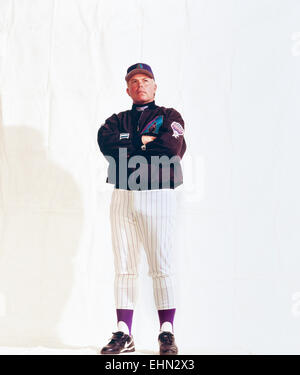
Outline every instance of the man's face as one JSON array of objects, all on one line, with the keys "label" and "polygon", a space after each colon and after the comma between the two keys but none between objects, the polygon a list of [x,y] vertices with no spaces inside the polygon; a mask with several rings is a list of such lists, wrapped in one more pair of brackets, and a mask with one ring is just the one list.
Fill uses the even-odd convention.
[{"label": "man's face", "polygon": [[144,74],[139,73],[131,77],[127,84],[127,88],[126,90],[128,94],[132,99],[135,104],[145,104],[153,101],[154,99],[157,86],[154,80],[148,76]]}]

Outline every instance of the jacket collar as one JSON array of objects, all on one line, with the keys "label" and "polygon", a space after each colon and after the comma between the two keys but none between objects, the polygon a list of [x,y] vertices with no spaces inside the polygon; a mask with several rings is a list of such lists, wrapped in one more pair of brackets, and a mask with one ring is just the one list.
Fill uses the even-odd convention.
[{"label": "jacket collar", "polygon": [[139,111],[137,112],[141,112],[145,109],[153,109],[157,107],[154,100],[153,102],[152,100],[152,102],[144,104],[134,104],[133,102],[132,106],[132,110]]}]

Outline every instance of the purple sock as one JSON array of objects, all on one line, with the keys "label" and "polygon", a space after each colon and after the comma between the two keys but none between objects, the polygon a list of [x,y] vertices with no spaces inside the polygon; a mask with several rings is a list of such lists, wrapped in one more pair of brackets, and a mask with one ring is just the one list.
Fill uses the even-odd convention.
[{"label": "purple sock", "polygon": [[173,323],[176,309],[174,308],[175,309],[158,310],[159,317],[160,321],[160,330],[161,328],[163,323],[166,322],[170,322],[172,325],[172,329],[173,327]]},{"label": "purple sock", "polygon": [[129,329],[129,335],[131,335],[131,329],[133,317],[133,310],[123,309],[118,309],[116,310],[117,314],[117,318],[118,322],[121,321],[125,322],[127,325]]}]

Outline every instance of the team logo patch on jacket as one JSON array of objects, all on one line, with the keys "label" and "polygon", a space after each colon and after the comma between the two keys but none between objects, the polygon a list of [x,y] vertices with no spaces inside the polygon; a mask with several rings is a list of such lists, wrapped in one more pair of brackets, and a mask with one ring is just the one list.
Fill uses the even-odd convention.
[{"label": "team logo patch on jacket", "polygon": [[163,123],[163,116],[161,115],[156,117],[153,120],[147,124],[146,125],[141,132],[141,134],[151,133],[158,134],[159,130]]},{"label": "team logo patch on jacket", "polygon": [[120,139],[128,139],[129,137],[129,133],[120,133]]},{"label": "team logo patch on jacket", "polygon": [[179,136],[184,134],[184,129],[180,123],[176,122],[172,122],[171,126],[173,130],[173,132],[172,136],[174,136],[176,138],[180,137]]}]

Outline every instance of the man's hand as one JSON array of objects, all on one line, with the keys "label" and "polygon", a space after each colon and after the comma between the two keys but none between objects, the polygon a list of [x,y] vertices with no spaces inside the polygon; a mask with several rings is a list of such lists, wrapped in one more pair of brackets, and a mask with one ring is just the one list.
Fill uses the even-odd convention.
[{"label": "man's hand", "polygon": [[143,135],[141,139],[143,144],[145,144],[145,145],[150,142],[154,140],[156,138],[155,136],[151,136]]}]

